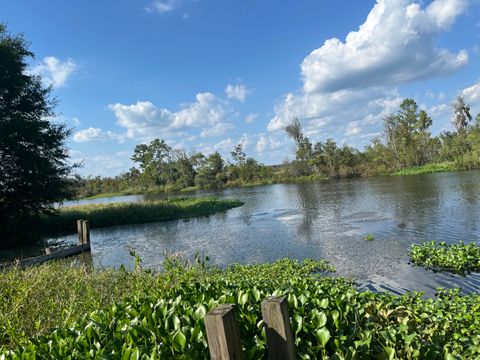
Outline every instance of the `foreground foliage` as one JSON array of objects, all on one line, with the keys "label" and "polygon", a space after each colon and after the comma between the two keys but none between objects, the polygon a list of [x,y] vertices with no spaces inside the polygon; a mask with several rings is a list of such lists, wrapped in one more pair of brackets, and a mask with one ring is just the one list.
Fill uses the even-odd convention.
[{"label": "foreground foliage", "polygon": [[211,197],[195,198],[181,197],[152,201],[96,204],[62,207],[58,213],[44,217],[41,226],[45,234],[51,234],[72,232],[76,232],[76,219],[82,219],[89,220],[92,228],[163,221],[189,218],[209,215],[243,205],[243,202],[237,200]]},{"label": "foreground foliage", "polygon": [[[53,322],[42,317],[36,320],[41,307],[34,307],[27,317],[33,323],[46,326],[31,327],[29,335],[36,335],[30,340],[26,340],[26,333],[19,328],[7,328],[19,314],[6,309],[16,309],[27,300],[10,288],[4,280],[18,277],[11,272],[1,275],[1,295],[5,300],[2,311],[1,339],[12,351],[3,350],[5,359],[24,358],[92,358],[157,359],[161,358],[196,359],[209,358],[203,319],[207,312],[221,303],[235,303],[246,359],[261,359],[266,357],[266,343],[261,316],[260,303],[268,295],[287,294],[298,357],[305,360],[326,357],[338,359],[364,359],[368,358],[391,359],[471,359],[480,356],[480,295],[459,296],[458,291],[440,291],[437,299],[423,299],[416,293],[398,296],[368,292],[359,292],[346,280],[324,276],[321,272],[332,269],[324,262],[307,260],[302,263],[286,259],[270,264],[249,266],[235,265],[225,270],[208,268],[202,262],[190,267],[177,260],[167,260],[163,273],[155,274],[139,271],[131,273],[124,270],[112,271],[111,276],[124,279],[129,295],[114,291],[110,298],[114,303],[79,317],[83,305],[76,300],[80,287],[66,289],[64,277],[80,274],[78,269],[63,268],[59,265],[46,265],[40,268],[40,272],[48,270],[54,278],[59,277],[59,285],[50,284],[54,289],[58,287],[64,291],[64,303],[57,303]],[[29,300],[43,294],[41,284],[46,279],[39,279],[32,270],[27,270],[33,278],[22,278],[20,288],[31,280],[40,282],[29,295]],[[88,312],[98,304],[95,299],[102,291],[101,287],[89,286],[96,295],[87,297],[85,308]],[[101,284],[101,272],[92,272],[86,283]],[[113,287],[106,285],[107,294]],[[57,329],[45,330],[58,325]]]},{"label": "foreground foliage", "polygon": [[476,272],[480,271],[480,247],[474,243],[466,244],[462,242],[455,244],[448,244],[444,242],[436,242],[432,241],[419,245],[412,245],[410,252],[411,261],[416,264],[436,271],[447,271],[464,275],[471,272]]}]

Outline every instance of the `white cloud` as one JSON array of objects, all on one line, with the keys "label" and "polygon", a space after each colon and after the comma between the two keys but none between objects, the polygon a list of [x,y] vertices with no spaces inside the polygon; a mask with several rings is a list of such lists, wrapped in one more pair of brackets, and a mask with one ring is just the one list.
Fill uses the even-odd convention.
[{"label": "white cloud", "polygon": [[280,141],[276,139],[271,136],[267,136],[263,134],[261,134],[258,139],[256,146],[256,150],[258,153],[262,153],[279,149],[282,145]]},{"label": "white cloud", "polygon": [[362,128],[358,126],[360,124],[356,121],[353,121],[348,124],[344,133],[347,136],[355,136],[361,133],[362,132]]},{"label": "white cloud", "polygon": [[52,85],[55,88],[61,87],[65,85],[68,79],[77,68],[77,64],[71,59],[67,59],[67,60],[63,62],[56,58],[51,56],[52,57],[44,57],[43,62],[33,67],[29,72],[33,74],[40,75],[45,83],[48,85]]},{"label": "white cloud", "polygon": [[73,140],[78,143],[90,142],[95,141],[99,141],[114,140],[123,141],[123,136],[110,131],[105,131],[99,128],[88,127],[90,128],[80,130],[74,133]]},{"label": "white cloud", "polygon": [[394,86],[413,81],[447,75],[466,65],[468,61],[468,54],[463,50],[455,54],[446,49],[441,49],[436,46],[438,36],[447,30],[467,7],[467,0],[434,0],[425,8],[409,0],[378,0],[365,21],[358,30],[349,33],[344,42],[334,38],[326,40],[324,44],[306,57],[301,65],[303,87],[300,92],[287,94],[274,108],[275,114],[266,127],[270,132],[280,130],[295,117],[300,118],[306,134],[316,140],[332,137],[341,143],[346,142],[359,147],[366,144],[370,137],[381,132],[384,117],[397,111],[402,99]]},{"label": "white cloud", "polygon": [[228,123],[217,123],[211,127],[202,131],[201,130],[200,136],[203,137],[219,136],[224,134],[229,130],[233,129],[234,128],[232,124]]},{"label": "white cloud", "polygon": [[258,114],[254,113],[250,113],[252,114],[247,115],[245,119],[245,122],[248,123],[252,123],[258,118]]},{"label": "white cloud", "polygon": [[424,9],[417,3],[406,0],[378,0],[366,20],[357,31],[349,32],[344,43],[336,38],[326,40],[323,46],[315,50],[305,58],[301,66],[305,93],[311,93],[372,86],[394,85],[437,76],[445,76],[466,65],[468,61],[468,54],[464,49],[455,54],[445,49],[437,48],[435,44],[439,34],[447,30],[459,15],[465,11],[468,0],[435,0]]},{"label": "white cloud", "polygon": [[138,140],[143,140],[153,138],[157,134],[170,125],[173,114],[166,109],[157,108],[155,105],[147,101],[138,101],[136,104],[126,105],[120,103],[108,105],[109,109],[113,111],[117,119],[117,124],[127,130],[126,131],[125,136],[129,138],[134,138]]},{"label": "white cloud", "polygon": [[[216,151],[224,152],[224,153],[229,151],[233,149],[235,143],[234,143],[233,139],[229,138],[222,140],[214,145],[213,147],[215,150]],[[209,151],[207,152],[211,153],[214,151]]]},{"label": "white cloud", "polygon": [[179,6],[180,2],[179,0],[156,0],[151,3],[150,6],[146,7],[145,10],[150,13],[156,12],[159,13],[165,13],[170,12],[174,10]]},{"label": "white cloud", "polygon": [[479,106],[480,104],[480,82],[463,90],[462,93],[467,104],[471,105],[472,106]]},{"label": "white cloud", "polygon": [[198,127],[207,125],[211,126],[223,121],[230,114],[231,110],[227,106],[225,102],[215,96],[214,94],[206,92],[207,93],[200,93],[196,95],[196,102],[184,105],[183,109],[173,114],[173,121],[171,126],[175,128],[190,127]]},{"label": "white cloud", "polygon": [[[139,101],[134,104],[128,105],[119,103],[108,105],[109,109],[113,111],[117,119],[117,125],[126,130],[122,135],[114,134],[109,138],[123,140],[127,138],[142,141],[147,141],[157,137],[163,137],[174,134],[183,136],[182,129],[191,128],[201,128],[201,137],[216,136],[223,134],[235,127],[229,121],[234,115],[234,113],[225,100],[220,99],[213,94],[207,92],[197,94],[194,102],[181,105],[181,109],[175,112],[164,108],[160,108],[148,101]],[[104,133],[102,138],[105,138]]]},{"label": "white cloud", "polygon": [[249,91],[244,85],[236,85],[228,84],[225,89],[225,92],[228,98],[231,98],[239,100],[240,102],[244,102]]}]

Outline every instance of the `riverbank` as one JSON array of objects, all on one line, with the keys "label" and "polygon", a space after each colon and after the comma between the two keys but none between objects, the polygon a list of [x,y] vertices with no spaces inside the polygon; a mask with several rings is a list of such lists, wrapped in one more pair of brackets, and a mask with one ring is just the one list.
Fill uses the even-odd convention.
[{"label": "riverbank", "polygon": [[153,201],[109,203],[99,204],[80,205],[63,207],[55,214],[42,217],[40,227],[43,234],[51,236],[64,233],[72,233],[76,231],[76,219],[82,219],[89,220],[91,228],[97,228],[113,226],[165,221],[191,218],[210,215],[236,207],[242,206],[243,202],[237,200],[211,197],[196,198],[186,197],[179,197]]},{"label": "riverbank", "polygon": [[207,358],[208,354],[204,323],[205,313],[221,303],[235,303],[244,350],[252,360],[265,357],[266,343],[261,322],[261,301],[271,294],[287,294],[292,329],[298,358],[335,356],[339,358],[429,358],[436,359],[475,358],[480,352],[480,294],[461,296],[455,291],[440,291],[437,299],[424,300],[417,294],[396,296],[386,293],[358,292],[348,280],[324,276],[332,268],[323,261],[306,260],[302,262],[285,259],[268,264],[254,265],[234,265],[224,270],[211,267],[201,260],[191,264],[169,257],[164,264],[164,271],[157,273],[144,271],[137,267],[132,273],[123,269],[98,271],[84,266],[73,267],[67,262],[52,263],[25,270],[15,268],[0,274],[0,342],[7,359],[19,357],[62,357],[68,354],[130,358],[132,354],[137,358],[154,353],[161,358],[181,357],[186,359]]},{"label": "riverbank", "polygon": [[[235,181],[226,183],[222,188],[239,188],[279,184],[288,184],[335,180],[349,178],[353,176],[328,177],[313,174],[308,176],[275,176],[269,179],[265,179],[246,183]],[[198,191],[199,190],[208,190],[197,186],[187,187],[187,188],[155,186],[156,187],[130,188],[116,192],[102,193],[87,197],[80,198],[79,200],[90,200],[120,196],[136,195],[155,194],[179,194]],[[453,162],[443,162],[441,163],[432,163],[421,166],[405,168],[397,171],[378,174],[358,174],[353,177],[396,176],[406,176],[447,172],[466,171]]]},{"label": "riverbank", "polygon": [[259,186],[278,184],[283,184],[304,183],[318,181],[326,181],[330,179],[329,177],[316,175],[313,174],[308,176],[285,177],[259,180],[245,183],[236,181],[229,182],[220,188],[202,188],[198,186],[193,186],[185,188],[157,186],[153,187],[131,188],[116,192],[102,193],[86,197],[82,197],[76,200],[90,200],[113,197],[119,196],[155,194],[179,194],[193,192],[200,190],[225,189],[232,188],[245,188]]}]

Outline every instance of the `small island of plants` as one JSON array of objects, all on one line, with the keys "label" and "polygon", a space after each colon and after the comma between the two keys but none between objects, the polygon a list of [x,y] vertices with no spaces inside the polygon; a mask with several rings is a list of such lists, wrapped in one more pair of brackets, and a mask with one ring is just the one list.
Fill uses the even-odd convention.
[{"label": "small island of plants", "polygon": [[480,247],[474,243],[466,244],[462,242],[455,244],[448,244],[444,242],[438,242],[433,241],[418,245],[412,245],[410,252],[411,263],[436,271],[445,271],[464,275],[472,272],[476,272],[480,271]]},{"label": "small island of plants", "polygon": [[98,228],[111,226],[135,224],[173,220],[184,219],[211,215],[220,212],[236,207],[242,206],[244,203],[238,200],[225,198],[205,197],[196,198],[192,197],[178,197],[152,201],[134,202],[104,203],[63,207],[57,212],[51,215],[42,216],[41,225],[44,233],[50,235],[61,233],[71,233],[76,231],[76,219],[83,219],[89,220],[92,228]]}]

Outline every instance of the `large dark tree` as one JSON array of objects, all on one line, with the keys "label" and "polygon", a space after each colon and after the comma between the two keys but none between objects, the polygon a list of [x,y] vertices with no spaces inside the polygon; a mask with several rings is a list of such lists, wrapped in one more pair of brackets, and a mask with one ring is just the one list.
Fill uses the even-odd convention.
[{"label": "large dark tree", "polygon": [[4,24],[0,24],[0,247],[19,245],[34,240],[35,231],[30,227],[39,214],[52,210],[55,203],[64,199],[70,195],[67,176],[71,173],[72,167],[68,162],[68,154],[65,144],[69,131],[65,125],[53,123],[55,101],[51,96],[51,88],[43,85],[40,77],[27,73],[27,60],[34,57],[22,35],[10,35]]}]

